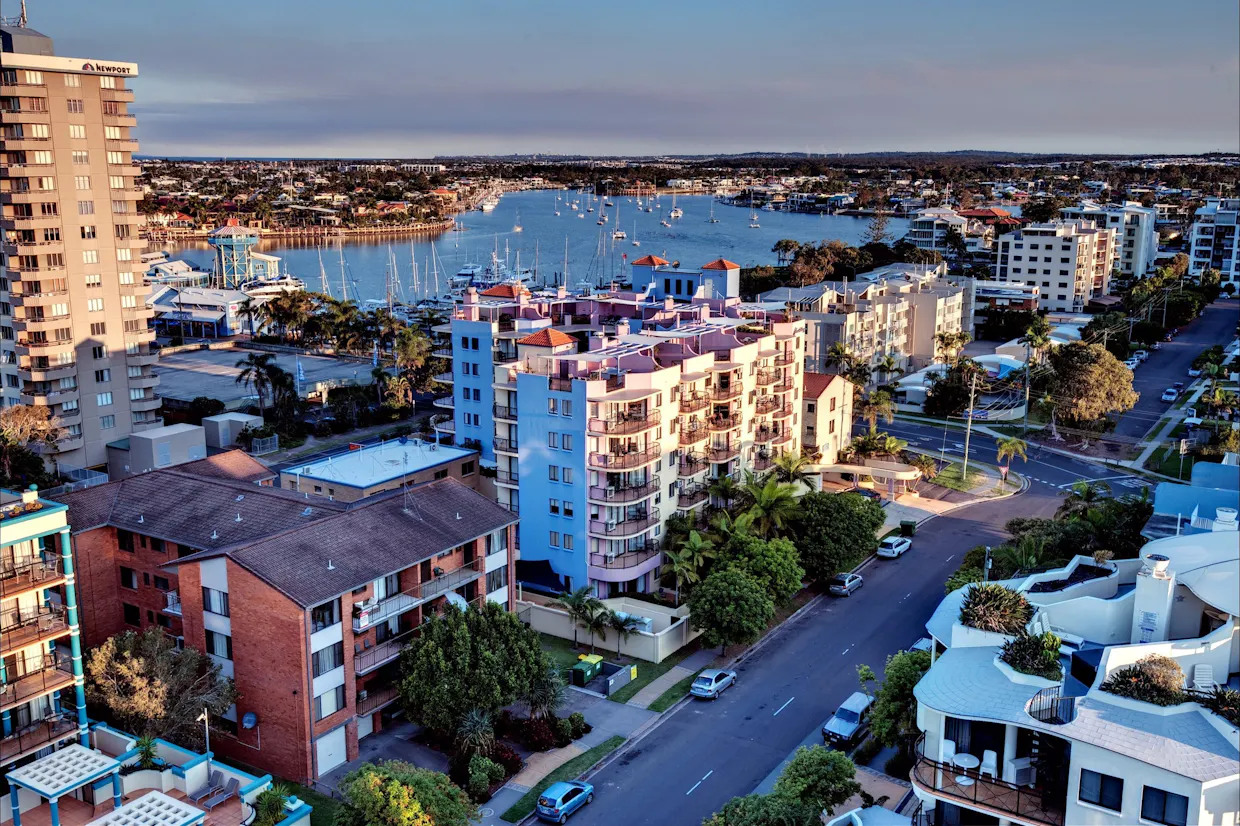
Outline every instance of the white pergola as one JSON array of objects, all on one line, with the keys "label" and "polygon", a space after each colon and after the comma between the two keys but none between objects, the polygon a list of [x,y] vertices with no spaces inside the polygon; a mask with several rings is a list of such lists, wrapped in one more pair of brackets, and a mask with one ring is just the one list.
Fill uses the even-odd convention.
[{"label": "white pergola", "polygon": [[205,812],[182,801],[177,800],[161,792],[154,791],[115,809],[92,822],[87,826],[190,826],[202,823],[206,816]]},{"label": "white pergola", "polygon": [[[120,810],[122,798],[120,774],[121,763],[114,758],[75,743],[6,774],[6,778],[11,786],[30,791],[48,801],[52,826],[60,826],[58,800],[79,788],[96,782],[110,775],[112,779],[114,806]],[[13,792],[10,796],[14,826],[21,826],[19,794]]]}]

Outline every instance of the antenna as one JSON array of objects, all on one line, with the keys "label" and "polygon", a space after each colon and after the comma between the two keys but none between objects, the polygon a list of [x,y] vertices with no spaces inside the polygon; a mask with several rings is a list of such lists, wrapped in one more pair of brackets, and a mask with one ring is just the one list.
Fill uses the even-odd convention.
[{"label": "antenna", "polygon": [[240,513],[238,512],[234,521],[239,523],[242,521],[242,517]]},{"label": "antenna", "polygon": [[327,569],[329,571],[333,571],[336,569],[334,565],[330,559],[328,560]]},{"label": "antenna", "polygon": [[144,524],[144,515],[140,515],[137,521],[138,521],[139,524]]},{"label": "antenna", "polygon": [[213,530],[210,538],[213,540],[218,540],[219,536],[217,531]]}]

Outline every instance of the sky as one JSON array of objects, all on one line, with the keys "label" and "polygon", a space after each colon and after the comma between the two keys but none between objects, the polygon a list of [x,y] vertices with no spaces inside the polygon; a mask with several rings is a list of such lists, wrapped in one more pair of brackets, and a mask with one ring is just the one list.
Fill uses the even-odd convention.
[{"label": "sky", "polygon": [[1132,154],[1240,152],[1240,4],[1233,0],[1197,0],[1184,6],[1153,0],[998,2],[903,0],[631,0],[605,3],[586,0],[248,0],[115,0],[28,0],[30,26],[55,39],[57,55],[138,62],[141,75],[132,82],[144,155],[297,157],[430,157],[434,155],[560,153],[604,155],[729,153],[759,151],[841,152],[986,150]]}]

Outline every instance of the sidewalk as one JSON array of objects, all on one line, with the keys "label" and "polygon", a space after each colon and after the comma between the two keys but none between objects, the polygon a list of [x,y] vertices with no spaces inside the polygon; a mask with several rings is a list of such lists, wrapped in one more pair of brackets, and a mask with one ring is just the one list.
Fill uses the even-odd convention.
[{"label": "sidewalk", "polygon": [[639,691],[626,704],[645,709],[665,692],[677,683],[709,665],[718,655],[712,650],[703,650],[699,649]]}]

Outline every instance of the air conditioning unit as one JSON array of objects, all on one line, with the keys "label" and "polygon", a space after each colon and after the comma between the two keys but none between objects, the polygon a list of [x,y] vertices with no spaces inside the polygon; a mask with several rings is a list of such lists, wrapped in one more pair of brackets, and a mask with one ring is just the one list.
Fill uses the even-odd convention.
[{"label": "air conditioning unit", "polygon": [[613,497],[616,493],[616,486],[606,486],[606,495],[609,497]]},{"label": "air conditioning unit", "polygon": [[606,525],[609,532],[615,530],[618,524],[616,520],[612,519],[607,521]]},{"label": "air conditioning unit", "polygon": [[617,555],[617,551],[613,550],[608,550],[606,553],[606,558],[608,563],[614,562]]},{"label": "air conditioning unit", "polygon": [[362,689],[357,692],[357,699],[359,702],[368,699],[368,690]]}]

